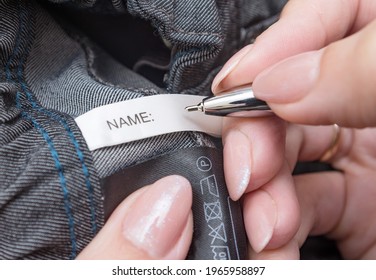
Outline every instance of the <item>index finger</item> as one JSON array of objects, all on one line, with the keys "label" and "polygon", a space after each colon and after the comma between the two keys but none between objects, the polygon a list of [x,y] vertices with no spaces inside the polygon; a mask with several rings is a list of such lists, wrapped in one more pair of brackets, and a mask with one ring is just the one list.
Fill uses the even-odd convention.
[{"label": "index finger", "polygon": [[241,56],[241,60],[237,62],[236,67],[224,66],[222,72],[226,72],[226,68],[233,68],[224,78],[222,73],[219,73],[213,82],[212,89],[214,93],[252,82],[259,73],[268,67],[283,59],[294,55],[300,53],[312,50],[317,50],[327,45],[332,42],[344,37],[349,33],[354,31],[354,28],[361,28],[365,23],[366,19],[373,16],[368,13],[367,5],[375,5],[376,1],[368,0],[363,1],[337,0],[328,1],[326,0],[291,0],[286,5],[279,20],[267,30],[257,38],[252,48],[249,48],[247,53]]}]

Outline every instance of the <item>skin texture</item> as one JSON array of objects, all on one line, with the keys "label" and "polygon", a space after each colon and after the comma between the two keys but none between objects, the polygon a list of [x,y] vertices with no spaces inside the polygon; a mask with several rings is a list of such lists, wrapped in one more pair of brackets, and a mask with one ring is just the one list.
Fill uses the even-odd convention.
[{"label": "skin texture", "polygon": [[[371,259],[376,257],[376,208],[373,201],[376,196],[375,180],[376,156],[375,138],[376,110],[376,83],[374,76],[376,69],[376,2],[371,0],[290,0],[283,11],[280,20],[259,36],[253,45],[247,47],[230,59],[215,79],[212,88],[215,94],[240,85],[252,83],[256,97],[266,101],[278,117],[243,120],[232,119],[227,121],[224,128],[224,155],[226,180],[231,196],[235,199],[243,196],[245,223],[251,246],[251,258],[262,259],[294,259],[299,257],[299,248],[309,235],[323,234],[336,240],[343,257],[351,259]],[[342,126],[338,152],[328,161],[339,171],[292,176],[291,171],[298,160],[319,160],[332,143],[334,123]],[[245,146],[241,160],[236,160],[238,145]],[[248,169],[243,178],[234,172]]]},{"label": "skin texture", "polygon": [[192,237],[193,227],[193,222],[191,209],[192,199],[192,192],[190,183],[184,177],[172,175],[161,179],[150,185],[138,190],[123,201],[115,210],[105,225],[98,234],[92,241],[79,255],[77,259],[142,259],[146,260],[161,259],[184,259],[188,252]]}]

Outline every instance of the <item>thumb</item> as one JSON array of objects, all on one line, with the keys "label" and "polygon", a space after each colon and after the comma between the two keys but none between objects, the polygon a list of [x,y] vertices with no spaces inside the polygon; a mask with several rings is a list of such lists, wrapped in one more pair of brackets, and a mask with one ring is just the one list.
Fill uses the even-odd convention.
[{"label": "thumb", "polygon": [[374,77],[376,69],[376,20],[360,31],[349,37],[331,44],[322,50],[303,53],[284,60],[261,73],[255,80],[253,84],[255,96],[267,102],[276,114],[286,120],[297,123],[310,124],[331,124],[336,123],[341,126],[362,127],[376,125],[376,81]]},{"label": "thumb", "polygon": [[118,206],[104,226],[98,234],[92,241],[79,255],[77,259],[184,259],[188,252],[191,241],[193,228],[193,223],[191,211],[192,197],[191,187],[189,183],[185,178],[176,175],[163,178],[153,184],[140,189],[128,197]]}]

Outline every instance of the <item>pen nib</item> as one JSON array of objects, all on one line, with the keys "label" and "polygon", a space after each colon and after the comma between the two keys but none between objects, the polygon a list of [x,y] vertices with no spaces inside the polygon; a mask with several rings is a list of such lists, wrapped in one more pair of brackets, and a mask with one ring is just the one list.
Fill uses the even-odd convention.
[{"label": "pen nib", "polygon": [[187,112],[199,111],[203,111],[203,104],[201,103],[197,104],[199,105],[194,105],[185,107],[185,110],[189,111]]}]

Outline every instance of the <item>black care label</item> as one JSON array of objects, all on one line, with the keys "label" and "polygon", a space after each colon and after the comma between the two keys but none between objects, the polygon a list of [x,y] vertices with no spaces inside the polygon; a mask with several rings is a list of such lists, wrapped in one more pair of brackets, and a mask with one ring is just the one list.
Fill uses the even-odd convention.
[{"label": "black care label", "polygon": [[191,247],[187,259],[233,260],[246,258],[247,243],[240,203],[230,200],[224,178],[222,155],[221,150],[207,147],[195,147],[177,151],[125,169],[103,179],[105,214],[107,219],[112,212],[130,193],[163,177],[175,174],[183,176],[189,180],[193,189],[193,199],[194,233]]}]

